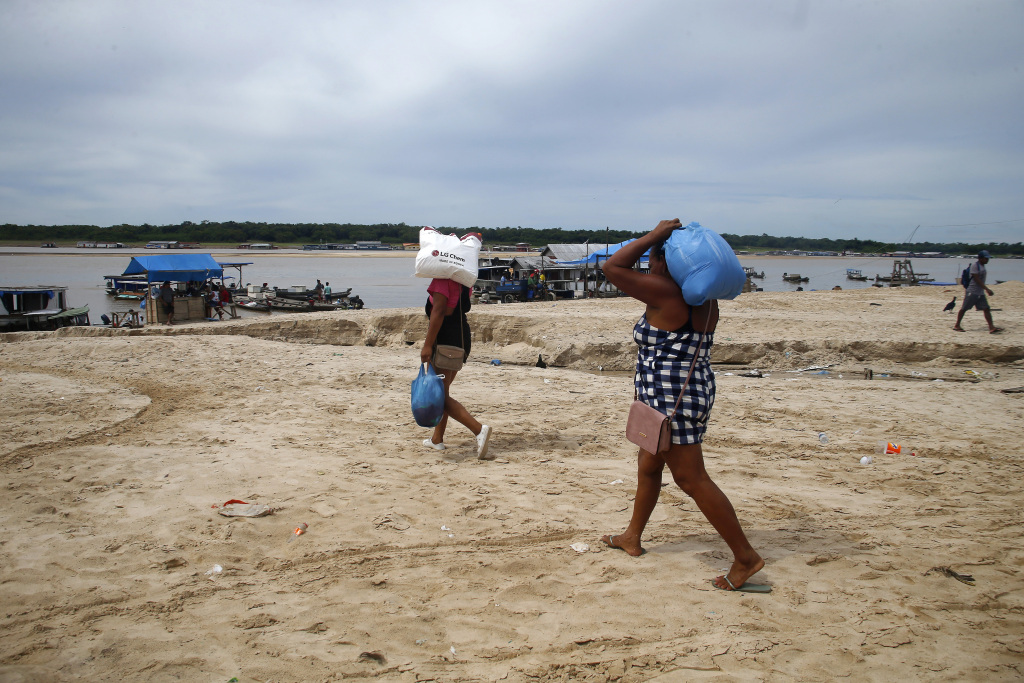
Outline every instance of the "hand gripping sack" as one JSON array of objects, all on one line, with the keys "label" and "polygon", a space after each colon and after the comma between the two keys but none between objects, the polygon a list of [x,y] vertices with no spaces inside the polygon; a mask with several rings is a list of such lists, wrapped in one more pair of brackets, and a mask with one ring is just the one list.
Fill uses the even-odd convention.
[{"label": "hand gripping sack", "polygon": [[411,390],[411,406],[415,421],[420,427],[434,427],[439,423],[444,411],[445,396],[443,378],[436,374],[432,366],[428,364],[421,364],[418,376],[413,380]]},{"label": "hand gripping sack", "polygon": [[469,233],[460,239],[455,234],[445,235],[431,227],[423,227],[420,231],[420,247],[415,264],[416,277],[450,279],[471,288],[478,278],[479,266],[478,262],[482,241],[481,236],[476,233]]},{"label": "hand gripping sack", "polygon": [[734,299],[741,293],[746,276],[733,250],[719,234],[694,222],[672,233],[665,245],[666,260],[670,274],[682,290],[685,301],[692,306],[698,306],[711,299]]}]

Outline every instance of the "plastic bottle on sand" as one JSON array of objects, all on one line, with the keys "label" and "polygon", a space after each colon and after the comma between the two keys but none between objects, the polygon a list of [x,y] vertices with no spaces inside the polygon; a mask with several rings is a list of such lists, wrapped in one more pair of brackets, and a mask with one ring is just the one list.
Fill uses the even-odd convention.
[{"label": "plastic bottle on sand", "polygon": [[308,525],[307,523],[300,523],[293,531],[291,535],[288,540],[289,543],[299,536],[306,532]]}]

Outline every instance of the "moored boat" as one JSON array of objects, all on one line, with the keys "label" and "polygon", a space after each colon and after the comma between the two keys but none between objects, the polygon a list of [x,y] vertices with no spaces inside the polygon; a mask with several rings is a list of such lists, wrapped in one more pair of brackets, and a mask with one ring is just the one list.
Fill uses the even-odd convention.
[{"label": "moored boat", "polygon": [[8,287],[0,286],[0,331],[54,330],[62,327],[90,325],[88,307],[69,308],[67,301],[67,287],[59,286],[48,286]]},{"label": "moored boat", "polygon": [[863,275],[861,270],[857,269],[849,268],[846,269],[847,279],[855,281],[865,281],[868,279],[867,276]]}]

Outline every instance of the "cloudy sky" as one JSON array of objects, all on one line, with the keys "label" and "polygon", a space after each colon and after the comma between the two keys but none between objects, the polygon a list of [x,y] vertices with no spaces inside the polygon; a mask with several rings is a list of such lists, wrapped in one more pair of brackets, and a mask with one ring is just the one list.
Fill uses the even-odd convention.
[{"label": "cloudy sky", "polygon": [[499,226],[642,229],[668,217],[699,221],[721,233],[906,240],[951,241],[1024,241],[1024,4],[1018,0],[691,2],[680,0],[383,0],[358,2],[301,0],[103,1],[1,0],[0,5],[0,223],[71,224],[172,223],[207,220],[424,224],[462,228]]}]

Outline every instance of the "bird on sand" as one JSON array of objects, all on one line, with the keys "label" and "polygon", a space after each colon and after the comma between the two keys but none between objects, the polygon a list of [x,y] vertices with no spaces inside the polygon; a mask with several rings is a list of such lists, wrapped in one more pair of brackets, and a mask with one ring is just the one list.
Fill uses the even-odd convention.
[{"label": "bird on sand", "polygon": [[956,297],[954,297],[952,301],[946,304],[943,310],[945,312],[950,312],[954,309],[956,301]]},{"label": "bird on sand", "polygon": [[543,361],[542,356],[543,355],[538,355],[538,360],[536,364],[536,367],[541,368],[546,368],[547,366],[546,362]]}]

